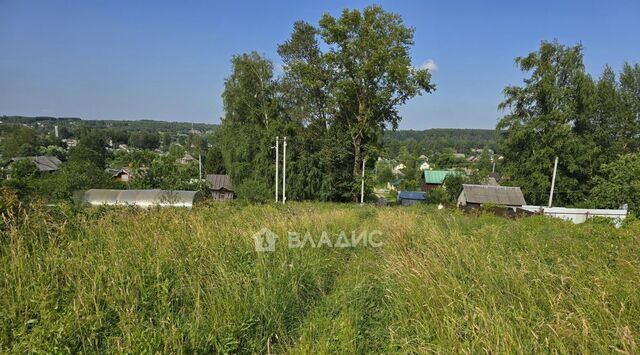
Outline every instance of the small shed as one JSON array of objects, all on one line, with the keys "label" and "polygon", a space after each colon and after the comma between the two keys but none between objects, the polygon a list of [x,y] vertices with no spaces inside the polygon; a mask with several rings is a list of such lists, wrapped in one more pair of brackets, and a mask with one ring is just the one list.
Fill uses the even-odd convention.
[{"label": "small shed", "polygon": [[403,206],[408,206],[413,205],[417,203],[426,202],[426,193],[421,191],[399,191],[397,198],[399,203]]},{"label": "small shed", "polygon": [[144,208],[148,208],[156,206],[161,207],[181,207],[192,208],[194,204],[201,199],[201,195],[198,191],[170,190],[161,190],[157,189],[145,190],[126,190],[104,189],[91,189],[80,193],[80,203],[96,206],[104,205],[117,206],[136,206]]},{"label": "small shed", "polygon": [[487,185],[479,185],[463,184],[463,188],[458,198],[457,206],[478,207],[484,204],[488,204],[501,205],[514,208],[526,205],[524,197],[520,188],[518,187],[497,186]]},{"label": "small shed", "polygon": [[119,169],[107,169],[107,172],[111,174],[112,178],[116,181],[127,183],[133,179],[133,176],[130,170],[125,168],[121,168]]},{"label": "small shed", "polygon": [[234,198],[234,189],[229,175],[223,174],[209,174],[206,178],[207,187],[211,192],[212,198],[218,200],[230,200]]}]

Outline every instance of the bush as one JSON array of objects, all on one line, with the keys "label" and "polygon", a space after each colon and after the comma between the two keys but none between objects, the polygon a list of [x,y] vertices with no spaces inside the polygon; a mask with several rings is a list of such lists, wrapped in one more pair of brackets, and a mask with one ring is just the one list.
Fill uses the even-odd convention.
[{"label": "bush", "polygon": [[237,198],[251,202],[255,202],[262,203],[269,201],[273,197],[270,190],[264,183],[259,181],[255,179],[250,179],[242,182],[236,189]]},{"label": "bush", "polygon": [[427,193],[427,202],[431,204],[446,204],[451,202],[450,196],[446,189],[441,188],[437,188],[437,189],[432,190]]}]

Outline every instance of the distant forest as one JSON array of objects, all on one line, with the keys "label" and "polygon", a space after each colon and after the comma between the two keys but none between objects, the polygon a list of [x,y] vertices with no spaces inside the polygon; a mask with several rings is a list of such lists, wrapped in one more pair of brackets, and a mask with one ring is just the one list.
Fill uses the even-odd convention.
[{"label": "distant forest", "polygon": [[498,146],[496,130],[492,129],[429,129],[425,130],[407,130],[385,131],[383,140],[385,149],[390,157],[398,156],[400,147],[405,146],[412,154],[422,154],[429,155],[435,153],[448,151],[460,153],[467,153],[470,149],[477,148],[481,149],[486,148],[498,151]]},{"label": "distant forest", "polygon": [[[388,157],[397,157],[402,146],[407,147],[408,151],[415,154],[431,154],[449,151],[453,152],[466,153],[473,148],[488,148],[498,151],[495,129],[428,129],[426,130],[385,130],[383,139],[385,152]],[[18,116],[0,116],[0,120],[4,124],[26,124],[40,133],[53,133],[53,126],[58,125],[62,138],[75,137],[75,132],[81,125],[97,129],[112,130],[125,130],[129,132],[158,132],[188,133],[193,129],[203,133],[214,130],[220,126],[215,124],[180,122],[172,122],[152,120],[88,120],[72,117],[56,117],[40,116],[36,117]],[[124,138],[121,142],[127,142]]]},{"label": "distant forest", "polygon": [[187,133],[192,129],[204,132],[214,130],[218,125],[213,124],[182,122],[173,122],[150,120],[88,120],[72,117],[59,117],[39,116],[35,117],[17,116],[0,116],[0,121],[5,124],[25,124],[30,126],[40,132],[53,129],[54,124],[62,128],[72,129],[81,125],[99,129],[123,129],[131,131],[158,132],[166,132]]}]

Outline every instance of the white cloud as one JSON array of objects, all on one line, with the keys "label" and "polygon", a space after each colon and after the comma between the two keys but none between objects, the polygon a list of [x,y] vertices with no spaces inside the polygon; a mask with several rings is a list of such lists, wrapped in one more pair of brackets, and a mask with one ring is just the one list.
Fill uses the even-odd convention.
[{"label": "white cloud", "polygon": [[428,69],[429,72],[434,72],[438,70],[438,66],[433,59],[428,59],[422,63],[419,67],[419,69]]}]

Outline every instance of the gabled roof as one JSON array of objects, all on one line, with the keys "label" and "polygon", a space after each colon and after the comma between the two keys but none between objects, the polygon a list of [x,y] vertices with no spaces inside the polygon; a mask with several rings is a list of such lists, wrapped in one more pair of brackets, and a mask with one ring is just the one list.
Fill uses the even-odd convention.
[{"label": "gabled roof", "polygon": [[207,188],[214,190],[219,190],[224,189],[228,191],[233,191],[233,186],[230,179],[229,175],[217,174],[210,174],[206,176]]},{"label": "gabled roof", "polygon": [[463,189],[461,194],[464,194],[464,198],[467,203],[479,203],[477,204],[488,203],[512,206],[519,206],[526,205],[526,202],[520,188],[518,187],[495,186],[483,185],[477,185],[463,184]]},{"label": "gabled roof", "polygon": [[452,170],[424,170],[424,179],[425,183],[430,184],[442,184],[447,176],[452,175],[462,175],[462,173],[458,171]]},{"label": "gabled roof", "polygon": [[129,170],[130,169],[123,168],[108,168],[105,170],[113,176],[111,177],[117,177],[121,175],[121,174],[125,174],[129,175],[131,174]]},{"label": "gabled roof", "polygon": [[425,192],[415,191],[402,191],[398,193],[398,199],[417,200],[425,200],[426,198],[426,194]]},{"label": "gabled roof", "polygon": [[11,159],[11,162],[27,159],[31,160],[35,164],[39,171],[44,172],[49,172],[59,170],[59,165],[63,163],[55,156],[30,156],[28,157],[15,157]]}]

